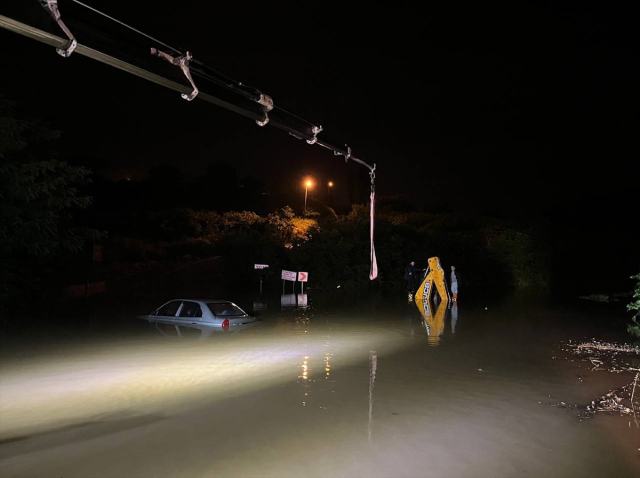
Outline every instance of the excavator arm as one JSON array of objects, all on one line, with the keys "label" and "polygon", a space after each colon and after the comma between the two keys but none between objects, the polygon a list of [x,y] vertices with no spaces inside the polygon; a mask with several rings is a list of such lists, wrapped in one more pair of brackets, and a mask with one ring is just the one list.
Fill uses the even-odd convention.
[{"label": "excavator arm", "polygon": [[[415,302],[423,318],[428,336],[429,345],[437,345],[444,330],[444,325],[447,305],[451,298],[447,284],[444,271],[442,268],[438,257],[433,257],[428,259],[428,264],[423,281],[415,295]],[[437,291],[440,299],[434,313],[431,299],[433,294],[434,286]]]}]

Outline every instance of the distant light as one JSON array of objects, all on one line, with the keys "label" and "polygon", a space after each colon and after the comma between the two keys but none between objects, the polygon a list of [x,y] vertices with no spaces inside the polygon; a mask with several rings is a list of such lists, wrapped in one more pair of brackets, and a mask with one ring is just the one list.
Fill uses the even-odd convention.
[{"label": "distant light", "polygon": [[306,184],[306,187],[311,187],[313,185],[312,181],[308,180],[307,180],[305,184]]},{"label": "distant light", "polygon": [[329,187],[333,187],[334,185],[333,181],[329,181],[328,184]]}]

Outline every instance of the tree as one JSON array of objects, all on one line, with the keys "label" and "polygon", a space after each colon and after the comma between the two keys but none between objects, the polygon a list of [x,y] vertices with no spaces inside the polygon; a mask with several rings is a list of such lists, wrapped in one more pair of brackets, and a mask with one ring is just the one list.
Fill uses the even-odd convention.
[{"label": "tree", "polygon": [[91,198],[80,193],[78,187],[88,183],[90,170],[55,159],[43,159],[48,152],[51,141],[59,138],[60,134],[38,120],[26,120],[15,116],[15,105],[0,96],[0,307],[6,304],[9,298],[20,294],[22,290],[33,286],[40,270],[61,254],[80,251],[86,241],[99,237],[98,232],[73,226],[73,212],[87,208],[91,203]]}]

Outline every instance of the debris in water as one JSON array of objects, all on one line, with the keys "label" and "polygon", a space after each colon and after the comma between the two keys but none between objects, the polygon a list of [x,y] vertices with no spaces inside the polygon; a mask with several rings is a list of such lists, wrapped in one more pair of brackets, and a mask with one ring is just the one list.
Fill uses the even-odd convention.
[{"label": "debris in water", "polygon": [[[636,426],[640,427],[637,419],[638,399],[635,395],[640,375],[640,368],[631,366],[632,359],[640,355],[640,347],[626,344],[620,344],[601,342],[592,339],[592,341],[575,344],[569,341],[568,347],[561,349],[592,363],[591,371],[606,371],[614,373],[631,373],[635,375],[633,381],[619,388],[612,390],[595,400],[585,407],[575,406],[582,410],[578,416],[580,420],[593,417],[599,412],[618,413],[622,415],[633,416]],[[568,408],[564,402],[559,402],[561,407]],[[579,377],[581,381],[584,376],[580,373]]]}]

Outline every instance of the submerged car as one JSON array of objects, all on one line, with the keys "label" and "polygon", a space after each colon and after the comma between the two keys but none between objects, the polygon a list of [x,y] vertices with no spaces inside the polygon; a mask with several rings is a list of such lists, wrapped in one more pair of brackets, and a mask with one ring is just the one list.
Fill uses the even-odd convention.
[{"label": "submerged car", "polygon": [[162,323],[176,325],[218,327],[227,330],[233,327],[251,323],[257,321],[256,317],[252,317],[234,303],[229,301],[219,300],[208,300],[176,299],[166,303],[144,318],[149,321],[155,323]]}]

